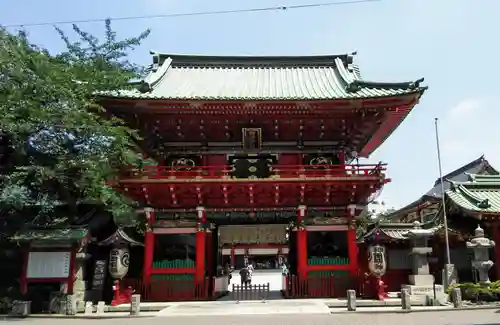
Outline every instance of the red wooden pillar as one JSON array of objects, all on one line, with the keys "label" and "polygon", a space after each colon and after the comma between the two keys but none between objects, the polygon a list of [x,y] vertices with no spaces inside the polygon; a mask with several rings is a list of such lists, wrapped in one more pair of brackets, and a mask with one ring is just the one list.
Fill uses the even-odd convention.
[{"label": "red wooden pillar", "polygon": [[71,249],[70,261],[68,278],[67,283],[67,288],[66,293],[70,295],[72,295],[73,294],[75,278],[76,266],[76,256],[78,249],[78,245],[74,244]]},{"label": "red wooden pillar", "polygon": [[155,242],[154,238],[155,236],[153,231],[153,227],[155,220],[155,213],[154,209],[150,208],[145,208],[144,211],[146,216],[147,222],[145,237],[143,264],[143,283],[149,283],[151,279],[152,269],[153,265],[154,251]]},{"label": "red wooden pillar", "polygon": [[348,251],[349,260],[350,272],[352,276],[356,276],[358,271],[358,248],[356,240],[356,223],[355,219],[356,213],[356,207],[357,206],[353,205],[348,206],[349,220],[349,226],[347,231]]},{"label": "red wooden pillar", "polygon": [[201,282],[204,281],[205,276],[206,254],[205,255],[206,247],[206,234],[205,230],[206,218],[206,211],[204,207],[197,207],[198,219],[198,225],[196,233],[196,263],[195,270],[196,268],[195,274],[196,280]]},{"label": "red wooden pillar", "polygon": [[28,269],[29,257],[30,247],[28,246],[23,249],[23,263],[21,275],[20,280],[20,292],[23,296],[27,293],[28,287],[28,280],[27,275]]},{"label": "red wooden pillar", "polygon": [[216,260],[217,256],[214,251],[213,248],[213,233],[209,230],[208,229],[206,233],[206,237],[207,245],[206,243],[207,249],[207,265],[206,269],[211,271],[208,272],[212,275],[212,271],[214,268],[214,264]]},{"label": "red wooden pillar", "polygon": [[301,205],[298,207],[297,228],[297,272],[300,279],[305,280],[307,279],[308,258],[307,253],[307,232],[303,225],[303,221],[306,216],[306,206]]},{"label": "red wooden pillar", "polygon": [[492,231],[493,241],[498,244],[494,246],[494,250],[495,260],[495,273],[497,278],[496,279],[497,281],[500,280],[500,234],[499,223],[495,222],[493,223],[492,224]]},{"label": "red wooden pillar", "polygon": [[340,165],[345,165],[345,152],[343,151],[341,151],[338,155]]},{"label": "red wooden pillar", "polygon": [[231,267],[235,268],[235,249],[234,244],[231,248],[230,255],[230,261]]}]

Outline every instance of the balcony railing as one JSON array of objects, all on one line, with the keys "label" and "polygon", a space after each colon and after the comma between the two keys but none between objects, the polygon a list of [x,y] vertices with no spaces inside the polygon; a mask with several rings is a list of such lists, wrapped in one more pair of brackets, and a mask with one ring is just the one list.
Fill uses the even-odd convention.
[{"label": "balcony railing", "polygon": [[[380,176],[386,169],[386,164],[379,163],[379,164],[334,165],[270,165],[271,176],[266,179],[278,178],[282,179],[293,178],[320,178],[343,177],[359,177]],[[232,167],[228,165],[220,165],[218,166],[174,167],[170,166],[148,166],[141,170],[128,170],[122,177],[122,179],[138,178],[163,179],[238,179],[233,174],[234,172]],[[260,179],[258,178],[249,178],[252,179]]]}]

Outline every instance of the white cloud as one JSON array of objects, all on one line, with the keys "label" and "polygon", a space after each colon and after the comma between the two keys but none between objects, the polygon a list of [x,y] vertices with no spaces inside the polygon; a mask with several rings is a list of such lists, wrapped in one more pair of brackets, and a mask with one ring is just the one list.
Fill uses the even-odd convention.
[{"label": "white cloud", "polygon": [[493,166],[500,169],[500,150],[498,150],[498,140],[500,137],[500,128],[498,128],[498,120],[500,120],[500,111],[497,109],[500,103],[496,98],[479,98],[474,99],[463,100],[447,111],[447,114],[439,126],[443,167],[443,172],[447,173],[475,159],[484,154]]},{"label": "white cloud", "polygon": [[455,106],[451,108],[448,112],[447,120],[452,123],[459,122],[463,120],[474,116],[480,112],[484,106],[484,101],[477,99],[468,99],[460,102]]}]

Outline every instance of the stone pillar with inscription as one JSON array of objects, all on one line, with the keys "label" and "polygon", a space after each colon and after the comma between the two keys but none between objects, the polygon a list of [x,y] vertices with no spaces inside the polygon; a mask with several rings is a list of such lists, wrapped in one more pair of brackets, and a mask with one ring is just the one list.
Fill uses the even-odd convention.
[{"label": "stone pillar with inscription", "polygon": [[86,281],[84,281],[83,271],[85,266],[86,262],[90,255],[84,252],[77,252],[75,258],[75,271],[73,289],[73,294],[75,302],[78,305],[89,299],[91,297],[87,297],[86,288]]},{"label": "stone pillar with inscription", "polygon": [[416,295],[433,296],[435,291],[437,299],[442,300],[444,296],[444,290],[442,285],[434,285],[434,276],[430,274],[429,267],[428,254],[432,252],[432,248],[427,246],[428,240],[434,233],[434,229],[422,229],[420,222],[416,221],[415,220],[413,229],[408,231],[405,235],[411,242],[412,247],[410,251],[412,262],[412,273],[409,277],[409,285],[403,285],[403,288],[407,288],[410,295]]}]

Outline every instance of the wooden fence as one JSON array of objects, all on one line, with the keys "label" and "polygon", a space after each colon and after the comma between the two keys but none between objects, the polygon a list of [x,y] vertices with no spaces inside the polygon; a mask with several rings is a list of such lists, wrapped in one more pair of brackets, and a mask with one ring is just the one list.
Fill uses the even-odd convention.
[{"label": "wooden fence", "polygon": [[232,284],[231,298],[236,301],[255,300],[267,300],[269,296],[270,288],[270,284],[268,283],[264,285],[260,284],[258,285],[242,284],[240,285],[236,284]]},{"label": "wooden fence", "polygon": [[330,298],[345,297],[347,290],[351,289],[358,290],[358,282],[357,277],[345,276],[336,276],[332,275],[328,276],[316,276],[303,279],[299,279],[299,277],[294,275],[286,275],[284,281],[285,286],[283,289],[283,294],[285,298]]},{"label": "wooden fence", "polygon": [[212,300],[214,295],[212,291],[213,285],[213,279],[208,277],[203,281],[201,282],[193,280],[150,280],[149,282],[145,282],[141,279],[125,279],[121,281],[120,286],[122,290],[130,287],[137,293],[141,295],[141,301],[150,302],[179,301],[204,300]]}]

